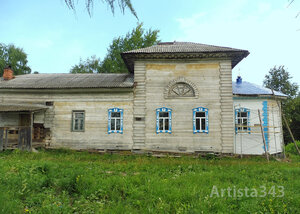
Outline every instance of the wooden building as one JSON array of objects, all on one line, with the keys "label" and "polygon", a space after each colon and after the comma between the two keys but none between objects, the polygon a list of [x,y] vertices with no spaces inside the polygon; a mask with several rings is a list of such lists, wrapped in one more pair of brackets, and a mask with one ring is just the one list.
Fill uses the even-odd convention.
[{"label": "wooden building", "polygon": [[[41,142],[52,148],[64,147],[76,149],[151,151],[190,152],[243,153],[248,154],[260,154],[262,150],[247,153],[247,142],[238,140],[240,136],[252,131],[249,126],[256,126],[258,122],[248,123],[253,119],[248,118],[246,130],[244,129],[245,119],[236,119],[244,114],[236,112],[252,107],[257,110],[257,106],[251,106],[251,102],[257,97],[261,103],[261,94],[252,95],[233,92],[232,68],[248,55],[248,51],[244,50],[185,42],[168,42],[145,48],[122,53],[122,57],[129,70],[129,74],[34,74],[22,75],[14,77],[9,68],[5,70],[4,75],[0,82],[0,150],[6,132],[17,134],[17,130],[23,127],[30,127],[32,135],[32,143]],[[275,94],[265,94],[264,98],[268,101],[267,109],[273,101],[286,97],[277,91]],[[275,132],[281,132],[275,138],[278,142],[278,147],[282,146],[282,128],[276,128]],[[277,125],[281,127],[281,119],[278,112],[275,116]],[[271,145],[272,138],[269,134],[267,142]],[[260,147],[264,145],[260,136]],[[272,117],[268,115],[264,120],[268,120]],[[266,129],[269,123],[264,123]],[[9,141],[14,141],[12,136]]]}]

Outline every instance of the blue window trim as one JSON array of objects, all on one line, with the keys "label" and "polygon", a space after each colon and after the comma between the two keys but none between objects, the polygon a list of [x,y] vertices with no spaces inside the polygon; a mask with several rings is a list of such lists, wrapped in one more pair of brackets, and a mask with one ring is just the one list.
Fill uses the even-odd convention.
[{"label": "blue window trim", "polygon": [[247,112],[247,128],[248,134],[251,134],[250,121],[250,109],[246,108],[237,108],[239,109],[235,109],[235,132],[238,133],[242,133],[245,131],[239,131],[237,125],[238,124],[238,120],[237,115],[238,117],[238,112]]},{"label": "blue window trim", "polygon": [[[114,133],[118,133],[123,134],[123,109],[117,108],[112,108],[108,109],[108,134]],[[111,113],[114,112],[120,112],[121,121],[120,122],[120,130],[111,130]]]},{"label": "blue window trim", "polygon": [[[156,111],[156,131],[157,135],[159,133],[167,133],[171,134],[172,132],[172,109],[170,108],[163,107],[161,108],[157,108]],[[159,112],[169,112],[169,129],[167,130],[159,130]]]},{"label": "blue window trim", "polygon": [[[208,108],[200,107],[196,108],[194,108],[193,111],[193,132],[194,134],[199,133],[204,133],[208,134],[209,133],[209,129],[208,114]],[[196,112],[205,112],[205,126],[206,124],[205,130],[196,130]]]}]

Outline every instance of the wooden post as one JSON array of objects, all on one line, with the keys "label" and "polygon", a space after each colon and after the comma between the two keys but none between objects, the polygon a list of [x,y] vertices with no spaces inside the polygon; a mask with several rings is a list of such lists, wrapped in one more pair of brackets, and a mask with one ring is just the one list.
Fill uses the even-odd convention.
[{"label": "wooden post", "polygon": [[30,125],[28,133],[29,131],[29,140],[27,146],[27,150],[30,151],[32,150],[32,146],[33,130],[33,112],[30,112]]},{"label": "wooden post", "polygon": [[264,145],[265,154],[268,161],[269,163],[269,156],[267,151],[265,138],[263,129],[261,117],[260,112],[260,111],[258,108],[258,112],[260,124],[261,131]]},{"label": "wooden post", "polygon": [[22,149],[22,142],[23,138],[22,137],[22,133],[23,131],[21,127],[19,127],[18,132],[18,149],[22,150],[20,149]]},{"label": "wooden post", "polygon": [[4,149],[6,150],[7,149],[8,141],[8,128],[6,128],[5,131],[5,142]]},{"label": "wooden post", "polygon": [[4,138],[3,140],[4,132],[4,128],[0,128],[0,151],[3,151],[3,142]]}]

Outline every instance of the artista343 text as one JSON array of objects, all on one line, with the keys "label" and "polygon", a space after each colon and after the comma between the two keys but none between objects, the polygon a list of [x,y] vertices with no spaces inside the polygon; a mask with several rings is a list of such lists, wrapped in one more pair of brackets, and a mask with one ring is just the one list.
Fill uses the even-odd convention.
[{"label": "artista343 text", "polygon": [[284,186],[275,186],[275,185],[268,187],[264,185],[258,186],[260,187],[255,187],[251,188],[247,187],[240,188],[240,187],[233,186],[225,188],[218,188],[218,187],[214,185],[211,190],[210,197],[232,197],[236,198],[245,197],[265,197],[269,196],[276,197],[284,197]]}]

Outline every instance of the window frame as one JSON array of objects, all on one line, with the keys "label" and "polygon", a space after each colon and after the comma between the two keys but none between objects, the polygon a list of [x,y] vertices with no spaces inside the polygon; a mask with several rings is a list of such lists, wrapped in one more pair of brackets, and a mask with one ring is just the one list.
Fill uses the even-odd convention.
[{"label": "window frame", "polygon": [[[194,134],[199,133],[204,133],[208,134],[209,132],[209,120],[208,116],[209,112],[208,108],[202,107],[197,107],[199,108],[194,108],[193,111],[193,132]],[[205,114],[205,129],[200,130],[202,129],[197,130],[196,127],[196,122],[197,116],[196,118],[196,113],[198,113],[199,112],[204,112]],[[201,119],[200,121],[200,127],[201,125]],[[203,118],[202,116],[201,118]]]},{"label": "window frame", "polygon": [[[250,109],[242,107],[242,108],[235,109],[235,132],[238,133],[246,133],[251,134],[250,121]],[[247,128],[245,129],[238,129],[240,128],[244,128],[243,126],[241,127],[239,126],[244,124],[243,123],[244,119],[242,118],[246,118],[246,117],[238,117],[238,113],[242,113],[244,112],[248,113],[247,114]],[[239,119],[243,119],[242,120],[242,124],[239,124],[238,121]]]},{"label": "window frame", "polygon": [[[163,107],[161,108],[157,108],[156,111],[156,131],[157,135],[159,133],[167,133],[171,134],[172,132],[172,109],[170,108]],[[159,118],[160,120],[159,113],[162,112],[168,112],[168,121],[169,119],[168,126],[168,130],[160,130],[159,127]]]},{"label": "window frame", "polygon": [[[85,110],[72,110],[72,114],[71,127],[71,131],[74,132],[85,132]],[[76,120],[75,115],[77,113],[83,113],[83,127],[82,131],[81,129],[76,130],[75,127],[75,118]]]},{"label": "window frame", "polygon": [[[123,134],[123,114],[124,110],[120,108],[111,108],[109,109],[108,110],[108,134],[114,133],[118,133]],[[113,113],[114,112],[119,112],[120,114],[120,130],[116,130],[116,126],[115,125],[115,130],[112,130],[111,127],[111,120],[112,118],[111,113]],[[113,118],[114,120],[114,117]]]}]

